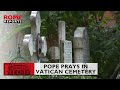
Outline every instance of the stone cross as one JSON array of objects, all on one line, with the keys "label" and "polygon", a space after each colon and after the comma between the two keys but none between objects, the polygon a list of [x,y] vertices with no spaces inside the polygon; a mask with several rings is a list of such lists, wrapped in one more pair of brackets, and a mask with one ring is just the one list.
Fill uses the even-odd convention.
[{"label": "stone cross", "polygon": [[30,16],[31,24],[31,34],[32,34],[34,39],[36,39],[38,32],[40,35],[40,28],[41,24],[40,13],[39,11],[32,11]]},{"label": "stone cross", "polygon": [[60,61],[58,62],[63,63],[72,63],[72,42],[67,40],[66,39],[66,34],[65,25],[65,21],[59,21],[58,24],[58,29],[59,43],[60,57]]},{"label": "stone cross", "polygon": [[38,58],[40,57],[42,46],[42,41],[40,35],[40,28],[41,24],[40,13],[39,11],[32,11],[30,16],[31,28],[31,34],[27,34],[24,36],[23,43],[24,47],[28,50],[25,50],[30,52],[31,59],[33,62],[37,62]]},{"label": "stone cross", "polygon": [[[62,47],[61,42],[65,40],[66,40],[66,36],[65,33],[66,35],[65,30],[65,22],[63,21],[59,21],[58,24],[58,45],[59,43],[58,47],[54,46],[50,47],[48,52],[52,60],[54,60],[60,62],[61,62],[62,56]],[[60,61],[58,61],[58,60],[59,60]]]},{"label": "stone cross", "polygon": [[59,40],[57,41],[59,41],[59,45],[60,55],[60,62],[59,60],[60,63],[63,62],[63,53],[62,48],[63,48],[62,44],[64,40],[65,42],[66,38],[65,26],[65,22],[63,21],[59,21],[58,24],[58,36]]},{"label": "stone cross", "polygon": [[85,63],[89,62],[89,40],[86,27],[77,27],[74,33],[73,43],[74,53],[74,62],[77,63]]}]

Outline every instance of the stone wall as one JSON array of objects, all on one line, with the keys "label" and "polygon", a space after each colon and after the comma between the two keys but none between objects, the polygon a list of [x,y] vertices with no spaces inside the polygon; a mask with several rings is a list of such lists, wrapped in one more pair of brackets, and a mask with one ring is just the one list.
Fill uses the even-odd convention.
[{"label": "stone wall", "polygon": [[[3,69],[4,71],[3,67],[4,63],[8,63],[17,56],[18,45],[17,45],[19,42],[19,40],[22,40],[24,34],[20,32],[16,32],[15,29],[21,25],[17,23],[8,23],[10,24],[6,23],[3,23],[3,19],[4,15],[13,15],[18,13],[15,11],[0,11],[0,79],[5,79],[9,78],[7,79],[11,78],[15,78],[17,77],[9,76],[4,76]],[[23,15],[22,17],[24,17]]]}]

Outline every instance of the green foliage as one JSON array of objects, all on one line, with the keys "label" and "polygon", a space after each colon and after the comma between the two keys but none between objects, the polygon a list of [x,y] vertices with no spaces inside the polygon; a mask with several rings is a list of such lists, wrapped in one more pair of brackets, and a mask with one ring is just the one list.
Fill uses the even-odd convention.
[{"label": "green foliage", "polygon": [[[102,78],[109,78],[113,72],[118,63],[120,59],[119,57],[120,55],[120,25],[118,21],[115,26],[116,27],[110,28],[106,27],[107,19],[109,18],[103,18],[104,12],[105,11],[42,11],[41,14],[42,22],[41,33],[42,35],[46,35],[49,41],[51,40],[54,41],[54,39],[57,43],[57,26],[59,20],[64,20],[66,23],[66,35],[68,40],[72,40],[73,39],[73,35],[76,28],[77,27],[87,27],[89,36],[90,46],[90,58],[91,62],[95,62],[98,63],[99,67],[99,77]],[[118,19],[119,15],[118,13],[118,17],[116,13],[116,16]],[[56,38],[54,38],[55,36]],[[53,39],[50,39],[51,38]]]},{"label": "green foliage", "polygon": [[119,57],[120,55],[120,38],[118,36],[120,35],[120,31],[115,32],[117,33],[112,33],[111,31],[103,32],[105,31],[98,32],[100,31],[94,31],[94,34],[93,32],[91,36],[90,34],[90,51],[91,59],[93,62],[97,62],[99,65],[99,76],[105,78],[109,78],[110,76],[113,72],[116,66],[120,59]]},{"label": "green foliage", "polygon": [[[120,39],[119,35],[120,35],[119,25],[120,24],[116,23],[116,26],[111,28],[107,27],[103,27],[103,21],[104,22],[108,22],[105,20],[107,20],[106,18],[102,20],[101,21],[98,25],[99,26],[95,26],[91,28],[91,27],[92,26],[88,27],[89,32],[90,46],[90,51],[91,61],[94,62],[98,63],[99,67],[99,77],[104,78],[111,78],[109,77],[113,74],[114,70],[119,62],[120,62],[120,57],[119,59],[120,53]],[[96,22],[95,24],[97,25]],[[107,23],[104,23],[105,24]]]}]

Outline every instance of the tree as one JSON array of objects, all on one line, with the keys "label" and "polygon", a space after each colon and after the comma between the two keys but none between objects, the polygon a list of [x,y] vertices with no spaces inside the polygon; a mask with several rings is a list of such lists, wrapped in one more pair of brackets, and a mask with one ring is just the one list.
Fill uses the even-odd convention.
[{"label": "tree", "polygon": [[[41,35],[45,35],[47,38],[47,42],[50,44],[47,46],[57,46],[58,44],[58,37],[57,33],[58,21],[60,20],[64,20],[66,23],[66,33],[67,39],[72,41],[73,37],[74,31],[76,28],[77,27],[87,27],[88,32],[90,41],[90,58],[91,62],[95,62],[98,63],[99,73],[99,77],[102,78],[109,78],[113,73],[116,66],[119,61],[120,57],[120,39],[119,34],[120,36],[120,30],[119,28],[120,24],[118,23],[115,24],[115,27],[109,28],[110,27],[105,27],[107,22],[107,18],[104,18],[104,12],[106,11],[42,11],[41,14],[42,22],[41,31]],[[113,32],[113,30],[116,30],[116,32]]]}]

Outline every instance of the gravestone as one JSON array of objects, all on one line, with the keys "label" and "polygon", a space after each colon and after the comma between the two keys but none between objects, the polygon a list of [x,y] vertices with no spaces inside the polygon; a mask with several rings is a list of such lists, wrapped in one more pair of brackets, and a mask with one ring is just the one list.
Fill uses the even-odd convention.
[{"label": "gravestone", "polygon": [[34,39],[36,39],[36,38],[39,32],[40,35],[41,20],[40,16],[40,12],[38,11],[31,11],[30,19],[31,23],[31,34],[32,34]]},{"label": "gravestone", "polygon": [[60,40],[64,41],[65,39],[66,41],[66,34],[65,25],[65,21],[59,21],[58,24],[58,31],[59,43],[60,46]]},{"label": "gravestone", "polygon": [[33,63],[37,62],[40,62],[40,59],[46,59],[44,57],[46,56],[47,50],[47,44],[46,39],[43,35],[41,38],[40,33],[40,28],[41,24],[40,13],[39,11],[32,11],[30,16],[31,28],[31,34],[27,34],[24,36],[23,43],[24,48],[27,48],[23,50],[27,53],[25,54],[29,54],[27,55],[31,56],[31,62],[35,62]]},{"label": "gravestone", "polygon": [[42,56],[46,56],[47,50],[47,44],[46,37],[44,36],[41,37],[42,42],[42,46],[41,53],[44,55]]},{"label": "gravestone", "polygon": [[[42,47],[40,44],[41,41],[39,40],[41,40],[40,35],[40,28],[41,24],[40,13],[39,11],[32,11],[30,16],[31,28],[31,34],[33,37],[33,44],[34,48],[33,46],[34,50],[33,55],[31,57],[32,62],[37,62],[39,57],[40,51],[39,53],[39,49],[43,48]],[[37,58],[36,56],[37,53]],[[37,48],[37,46],[38,46],[38,47]]]},{"label": "gravestone", "polygon": [[72,42],[71,41],[65,40],[63,43],[63,61],[64,59],[63,63],[72,63]]},{"label": "gravestone", "polygon": [[89,62],[89,40],[86,27],[77,27],[74,33],[73,43],[74,53],[74,62],[77,63],[85,63]]},{"label": "gravestone", "polygon": [[67,40],[66,39],[66,34],[65,25],[65,21],[59,21],[58,24],[58,28],[59,42],[60,56],[60,61],[58,62],[63,63],[72,63],[72,42]]},{"label": "gravestone", "polygon": [[53,46],[49,48],[49,53],[50,57],[52,60],[56,60],[60,59],[60,54],[59,47],[58,47]]},{"label": "gravestone", "polygon": [[47,50],[47,44],[46,39],[43,35],[41,38],[40,34],[41,20],[40,16],[40,12],[38,11],[32,11],[30,16],[31,26],[31,35],[33,38],[33,55],[31,57],[31,61],[34,62],[40,62],[40,59],[46,59],[44,57],[46,56]]},{"label": "gravestone", "polygon": [[28,35],[25,35],[23,40],[23,44],[24,48],[23,46],[24,51],[24,55],[28,56],[32,56],[34,51],[33,36],[30,34],[26,34]]},{"label": "gravestone", "polygon": [[46,58],[47,50],[47,44],[46,37],[45,36],[41,36],[41,49],[40,62],[43,63],[48,63],[49,61],[47,57]]},{"label": "gravestone", "polygon": [[59,62],[61,63],[63,60],[63,55],[62,46],[62,42],[66,40],[66,36],[65,27],[65,21],[59,21],[58,24],[58,35],[59,41],[58,39],[59,43],[59,47],[60,53],[60,58]]}]

